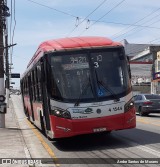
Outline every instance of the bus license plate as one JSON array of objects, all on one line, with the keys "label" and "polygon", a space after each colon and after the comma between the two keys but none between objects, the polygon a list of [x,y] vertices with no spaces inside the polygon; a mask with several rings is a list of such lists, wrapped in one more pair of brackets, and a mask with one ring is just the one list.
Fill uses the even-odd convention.
[{"label": "bus license plate", "polygon": [[93,132],[102,132],[108,130],[105,128],[95,128],[94,127]]}]

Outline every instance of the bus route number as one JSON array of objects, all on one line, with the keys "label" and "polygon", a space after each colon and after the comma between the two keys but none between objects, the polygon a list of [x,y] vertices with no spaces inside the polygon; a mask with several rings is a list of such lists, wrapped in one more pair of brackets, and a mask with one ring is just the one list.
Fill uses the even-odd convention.
[{"label": "bus route number", "polygon": [[102,55],[97,55],[96,57],[96,61],[94,62],[94,66],[95,68],[99,68],[99,62],[102,62]]},{"label": "bus route number", "polygon": [[94,66],[95,68],[99,68],[99,63],[98,62],[94,62]]},{"label": "bus route number", "polygon": [[78,56],[80,57],[70,57],[71,63],[72,64],[77,64],[86,63],[87,62],[86,57]]}]

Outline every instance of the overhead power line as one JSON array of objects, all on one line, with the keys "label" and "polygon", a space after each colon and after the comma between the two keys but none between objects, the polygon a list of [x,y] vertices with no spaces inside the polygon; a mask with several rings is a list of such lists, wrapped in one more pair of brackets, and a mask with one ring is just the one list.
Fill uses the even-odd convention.
[{"label": "overhead power line", "polygon": [[[15,12],[16,14],[15,5],[15,0],[11,0],[10,7],[10,15],[9,30],[10,35],[9,33],[10,36],[9,39],[11,45],[13,45],[14,41],[15,30],[16,26],[16,21]],[[13,49],[13,47],[11,47],[10,50],[10,63],[12,64]]]},{"label": "overhead power line", "polygon": [[[121,32],[124,32],[125,30],[129,29],[132,25],[136,24],[147,18],[148,17],[153,14],[156,13],[157,11],[160,10],[160,8],[157,9],[155,10],[145,16],[132,24],[126,28],[125,28],[120,31],[119,32],[112,35],[111,38],[117,38],[117,35],[118,37],[121,36],[121,34],[120,34]],[[118,35],[119,33],[120,35]],[[122,35],[124,35],[122,34]],[[125,34],[125,33],[124,33]]]},{"label": "overhead power line", "polygon": [[[138,29],[136,30],[137,27],[132,29],[130,31],[127,31],[127,32],[121,35],[117,36],[116,38],[118,38],[119,36],[125,35],[125,37],[133,35],[133,34],[138,32],[139,33],[141,31],[149,27],[143,27],[144,28]],[[147,25],[148,26],[152,25],[160,21],[160,19],[159,20],[155,21]],[[131,34],[125,35],[125,34],[127,34],[128,32],[130,32],[130,31],[134,31],[134,32],[131,33]],[[153,19],[148,20],[147,22],[149,22],[149,21],[153,21]],[[116,39],[114,38],[114,39]],[[160,15],[160,14],[159,14]],[[135,31],[134,30],[135,30]]]},{"label": "overhead power line", "polygon": [[50,7],[46,5],[30,0],[26,0],[32,3],[36,4],[43,7],[50,9],[63,14],[76,18],[78,17],[76,16],[71,14],[60,10],[56,9],[52,7]]},{"label": "overhead power line", "polygon": [[12,0],[11,1],[10,14],[11,14],[10,19],[10,42],[12,38],[12,17],[13,19],[12,15],[13,16],[12,10],[13,12],[13,7],[12,9],[13,5],[12,6],[13,2]]},{"label": "overhead power line", "polygon": [[79,35],[81,35],[91,27],[98,22],[112,11],[123,3],[125,0],[123,0],[121,1],[112,8],[102,16],[98,19],[86,29]]},{"label": "overhead power line", "polygon": [[[92,14],[106,2],[108,0],[103,0],[95,9],[84,18],[81,22],[76,25],[75,26],[67,36],[68,36],[75,31],[76,28],[81,24]],[[78,18],[79,18],[79,17],[78,16]]]},{"label": "overhead power line", "polygon": [[[76,28],[86,20],[87,21],[87,25],[86,29],[88,29],[96,23],[99,22],[107,23],[112,24],[127,25],[125,26],[129,25],[129,27],[134,26],[139,27],[143,27],[156,29],[160,29],[160,28],[151,26],[137,25],[136,23],[138,23],[140,20],[137,22],[134,24],[121,23],[113,22],[100,21],[100,20],[113,10],[115,8],[125,1],[125,0],[122,1],[115,6],[109,11],[104,15],[97,20],[92,20],[86,19],[92,14],[106,2],[108,0],[103,0],[97,7],[84,18],[81,18],[79,17],[66,12],[56,9],[40,3],[36,2],[32,0],[26,0],[32,3],[37,4],[37,5],[45,7],[50,9],[61,13],[72,17],[76,18],[76,22],[75,26],[70,32],[67,36],[68,36],[73,32],[74,32]],[[142,20],[144,19],[153,13],[154,13],[160,9],[155,9],[157,10],[153,12],[141,19]],[[89,26],[88,22],[90,23],[91,21],[94,22],[93,24]],[[82,19],[82,20],[80,23],[79,20]]]},{"label": "overhead power line", "polygon": [[151,43],[158,40],[159,42],[160,38],[160,37],[154,39],[150,41],[148,42]]},{"label": "overhead power line", "polygon": [[[113,24],[126,25],[126,26],[128,25],[129,27],[124,29],[117,33],[112,36],[113,39],[115,35],[115,39],[116,38],[117,38],[122,35],[126,34],[126,33],[131,31],[137,28],[134,28],[118,36],[116,36],[119,33],[131,27],[131,26],[134,27],[151,28],[156,29],[160,29],[159,27],[155,27],[147,25],[139,24],[135,24],[143,20],[159,10],[160,10],[160,8],[157,9],[147,15],[139,20],[132,24],[122,23],[113,22],[101,21],[99,21],[103,18],[113,10],[125,1],[125,0],[120,1],[119,3],[112,8],[106,13],[97,20],[94,20],[86,19],[92,14],[106,2],[108,0],[103,0],[97,7],[84,18],[81,18],[72,14],[68,13],[64,11],[59,10],[55,8],[53,8],[49,6],[42,4],[32,0],[26,0],[37,5],[50,9],[63,14],[67,15],[71,17],[76,18],[76,24],[75,26],[67,36],[69,36],[76,28],[85,21],[87,21],[87,25],[86,28],[80,35],[84,33],[85,31],[98,22],[101,22],[109,24]],[[16,26],[16,21],[14,18],[14,20]],[[82,20],[80,23],[79,20],[82,19]],[[94,23],[90,25],[91,22],[93,22]],[[14,35],[14,29],[13,31],[13,37]],[[12,36],[12,40],[13,42],[13,38]],[[11,23],[12,25],[12,20]],[[15,25],[14,28],[15,30]],[[10,30],[11,32],[11,27]]]},{"label": "overhead power line", "polygon": [[[146,25],[134,24],[125,23],[115,22],[102,21],[98,21],[99,22],[109,24],[115,24],[127,26],[130,25],[128,26],[138,27],[151,28],[156,29],[160,29],[160,27],[146,26],[148,25],[144,26]],[[95,21],[97,20],[89,20],[91,21]]]}]

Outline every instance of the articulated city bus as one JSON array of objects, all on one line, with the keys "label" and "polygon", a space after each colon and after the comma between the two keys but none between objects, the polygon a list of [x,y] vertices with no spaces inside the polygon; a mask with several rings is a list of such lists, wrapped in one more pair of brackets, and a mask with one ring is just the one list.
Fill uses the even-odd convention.
[{"label": "articulated city bus", "polygon": [[50,139],[69,137],[84,134],[103,132],[110,132],[114,130],[119,130],[133,128],[136,126],[136,120],[134,102],[133,102],[131,86],[131,79],[129,63],[124,51],[124,47],[119,43],[104,37],[73,37],[46,41],[41,44],[29,63],[25,72],[21,78],[21,88],[25,112],[29,120],[45,133]]}]

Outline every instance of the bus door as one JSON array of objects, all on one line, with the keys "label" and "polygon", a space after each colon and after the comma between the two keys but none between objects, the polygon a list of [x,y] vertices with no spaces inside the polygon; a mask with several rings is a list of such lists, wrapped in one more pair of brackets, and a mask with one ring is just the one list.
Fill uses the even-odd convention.
[{"label": "bus door", "polygon": [[33,105],[33,91],[34,93],[33,88],[34,90],[33,81],[31,79],[31,75],[29,75],[28,78],[28,83],[29,87],[28,85],[29,91],[29,95],[30,99],[29,97],[30,101],[30,105],[32,116],[32,120],[34,121],[35,120],[34,116]]},{"label": "bus door", "polygon": [[41,78],[42,92],[43,96],[42,96],[43,112],[45,120],[45,123],[44,121],[47,130],[50,130],[51,129],[50,126],[49,112],[50,108],[49,105],[50,107],[49,103],[50,105],[48,94],[48,84],[47,80],[49,79],[48,72],[47,60],[46,57],[47,59],[46,54],[41,61]]}]

